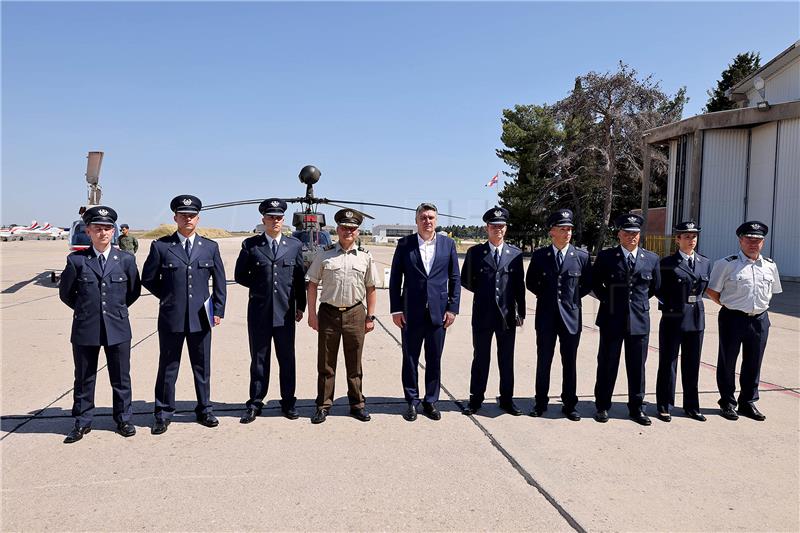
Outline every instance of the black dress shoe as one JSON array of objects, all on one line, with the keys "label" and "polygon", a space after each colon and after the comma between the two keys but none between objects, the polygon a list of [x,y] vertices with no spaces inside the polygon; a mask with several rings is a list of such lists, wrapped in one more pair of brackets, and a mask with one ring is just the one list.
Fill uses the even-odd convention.
[{"label": "black dress shoe", "polygon": [[608,422],[609,418],[608,411],[606,410],[600,410],[598,411],[597,411],[594,417],[597,422],[604,423]]},{"label": "black dress shoe", "polygon": [[328,414],[328,409],[322,408],[318,408],[314,415],[312,416],[311,421],[312,424],[319,424],[324,423],[326,419]]},{"label": "black dress shoe", "polygon": [[208,413],[209,414],[201,414],[197,416],[197,422],[206,427],[212,428],[218,426],[219,422],[217,418],[212,414]]},{"label": "black dress shoe", "polygon": [[136,435],[136,430],[133,424],[129,422],[121,422],[117,424],[117,433],[124,437],[130,437]]},{"label": "black dress shoe", "polygon": [[261,409],[253,407],[249,407],[240,419],[240,423],[244,424],[248,424],[255,421],[256,417],[261,414]]},{"label": "black dress shoe", "polygon": [[366,422],[371,420],[371,416],[368,414],[364,408],[350,408],[350,415],[358,420],[363,421],[361,422]]},{"label": "black dress shoe", "polygon": [[657,412],[657,418],[662,421],[667,422],[671,422],[671,414],[667,411],[663,411],[659,409]]},{"label": "black dress shoe", "polygon": [[430,419],[436,421],[441,420],[441,412],[436,408],[435,404],[431,403],[423,402],[423,411],[425,415]]},{"label": "black dress shoe", "polygon": [[406,410],[402,415],[405,420],[411,422],[417,420],[417,412],[415,407],[413,404],[409,404]]},{"label": "black dress shoe", "polygon": [[757,406],[750,404],[744,405],[746,406],[741,406],[737,411],[739,415],[747,417],[757,421],[763,421],[767,418],[755,407]]},{"label": "black dress shoe", "polygon": [[462,409],[462,414],[466,415],[468,416],[476,413],[480,410],[481,406],[481,404],[472,404],[470,403]]},{"label": "black dress shoe", "polygon": [[299,414],[297,410],[293,407],[289,408],[282,408],[282,412],[284,416],[285,417],[290,420],[294,420],[299,418]]},{"label": "black dress shoe", "polygon": [[705,422],[706,421],[706,417],[701,413],[697,410],[693,409],[685,409],[685,414],[690,418],[701,422]]},{"label": "black dress shoe", "polygon": [[630,412],[629,415],[630,418],[637,423],[644,426],[650,426],[652,423],[650,419],[642,410],[637,410],[639,411]]},{"label": "black dress shoe", "polygon": [[172,421],[168,419],[156,419],[155,423],[151,430],[151,434],[156,435],[162,434],[166,432],[168,427]]},{"label": "black dress shoe", "polygon": [[732,406],[729,405],[721,407],[720,415],[724,418],[728,420],[734,421],[738,420],[739,416],[733,408]]},{"label": "black dress shoe", "polygon": [[575,408],[569,408],[563,407],[562,411],[566,417],[568,419],[572,421],[580,421],[581,417]]},{"label": "black dress shoe", "polygon": [[546,411],[546,407],[536,406],[534,406],[534,408],[529,414],[529,416],[534,417],[541,417]]},{"label": "black dress shoe", "polygon": [[501,402],[499,405],[500,409],[511,415],[515,416],[519,416],[524,413],[512,402]]},{"label": "black dress shoe", "polygon": [[75,426],[65,438],[63,442],[68,444],[76,442],[82,439],[84,435],[89,433],[91,430],[91,425],[85,426]]}]

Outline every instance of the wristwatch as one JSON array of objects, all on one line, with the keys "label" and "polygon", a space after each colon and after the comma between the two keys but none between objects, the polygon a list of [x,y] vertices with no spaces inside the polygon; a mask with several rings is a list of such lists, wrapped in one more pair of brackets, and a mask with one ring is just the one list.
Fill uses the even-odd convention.
[{"label": "wristwatch", "polygon": [[374,321],[376,318],[376,316],[374,315],[367,315],[366,317],[366,321]]}]

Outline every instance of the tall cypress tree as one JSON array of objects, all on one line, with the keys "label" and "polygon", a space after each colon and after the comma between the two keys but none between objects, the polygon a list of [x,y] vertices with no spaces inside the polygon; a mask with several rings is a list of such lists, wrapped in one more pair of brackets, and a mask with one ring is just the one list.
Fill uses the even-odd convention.
[{"label": "tall cypress tree", "polygon": [[733,109],[737,106],[725,96],[726,91],[733,87],[742,80],[760,68],[760,53],[753,52],[739,53],[721,74],[721,79],[717,81],[717,86],[712,90],[707,91],[709,98],[705,108],[704,112],[708,113],[718,111]]}]

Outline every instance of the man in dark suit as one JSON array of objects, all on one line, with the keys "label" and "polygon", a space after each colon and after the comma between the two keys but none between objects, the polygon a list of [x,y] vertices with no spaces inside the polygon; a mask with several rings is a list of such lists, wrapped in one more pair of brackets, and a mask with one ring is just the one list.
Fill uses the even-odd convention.
[{"label": "man in dark suit", "polygon": [[473,359],[471,371],[469,404],[462,412],[466,415],[471,415],[480,409],[483,401],[488,379],[492,338],[496,337],[498,354],[497,358],[500,375],[500,385],[499,408],[517,417],[522,413],[513,402],[514,376],[514,355],[516,327],[521,326],[526,315],[524,277],[524,270],[521,249],[504,242],[510,212],[497,206],[487,211],[483,216],[488,236],[486,243],[469,247],[462,267],[461,278],[462,287],[474,293],[472,315]]},{"label": "man in dark suit", "polygon": [[[160,435],[166,431],[176,408],[175,399],[175,388],[184,340],[187,345],[193,372],[197,401],[195,411],[198,423],[208,427],[217,427],[218,421],[214,415],[210,397],[211,328],[219,324],[224,314],[226,295],[226,284],[224,268],[217,243],[196,233],[202,203],[196,196],[181,195],[174,198],[170,205],[179,230],[175,234],[153,241],[142,271],[142,284],[160,301],[158,325],[160,355],[155,390],[155,422],[151,433]],[[209,295],[209,280],[213,280],[213,294]]]},{"label": "man in dark suit", "polygon": [[281,234],[287,203],[279,198],[270,198],[263,201],[259,206],[265,233],[244,240],[235,268],[235,281],[250,290],[247,312],[248,334],[251,358],[249,399],[246,404],[247,409],[239,422],[250,423],[261,413],[269,384],[271,345],[273,341],[279,368],[281,398],[280,403],[283,414],[290,419],[297,419],[295,390],[296,386],[295,363],[295,323],[302,319],[306,304],[306,295],[301,240]]},{"label": "man in dark suit", "polygon": [[700,228],[693,220],[678,223],[674,228],[675,237],[679,250],[674,254],[660,260],[661,282],[657,295],[662,316],[659,328],[659,360],[656,395],[657,417],[668,423],[671,419],[670,409],[674,405],[678,355],[681,354],[681,370],[683,390],[683,409],[687,416],[698,421],[706,420],[699,407],[698,379],[705,325],[703,294],[708,286],[712,265],[710,260],[695,251]]},{"label": "man in dark suit", "polygon": [[416,210],[417,233],[400,239],[393,257],[390,279],[390,308],[394,324],[401,329],[403,358],[402,367],[402,378],[405,398],[408,404],[404,417],[408,421],[416,420],[417,414],[416,408],[420,401],[418,391],[418,367],[421,348],[425,346],[425,374],[426,392],[422,403],[424,414],[433,420],[440,420],[441,414],[435,405],[439,398],[441,361],[446,329],[454,322],[459,309],[460,291],[460,277],[455,242],[447,236],[436,234],[437,207],[433,204],[423,203]]},{"label": "man in dark suit", "polygon": [[112,390],[113,414],[118,433],[125,437],[133,436],[136,430],[132,423],[130,364],[131,331],[127,309],[140,297],[141,285],[134,255],[111,247],[117,215],[112,208],[105,206],[94,206],[84,211],[83,218],[93,246],[85,250],[71,253],[60,279],[59,288],[60,299],[74,311],[71,335],[75,372],[72,414],[76,423],[65,439],[65,443],[74,443],[90,431],[93,417],[95,384],[100,347],[104,347]]},{"label": "man in dark suit", "polygon": [[592,268],[593,292],[600,302],[596,323],[600,330],[597,376],[595,394],[597,411],[595,418],[598,422],[607,423],[623,343],[625,347],[625,357],[628,386],[628,408],[631,419],[642,425],[650,425],[651,421],[643,411],[642,406],[645,393],[645,367],[650,329],[649,300],[658,290],[660,283],[659,256],[639,247],[641,227],[644,220],[640,215],[624,214],[615,219],[620,246],[600,251]]},{"label": "man in dark suit", "polygon": [[539,417],[548,409],[550,376],[556,341],[559,340],[562,366],[562,411],[570,421],[580,421],[580,416],[576,408],[578,400],[576,362],[582,326],[582,298],[591,291],[591,261],[588,253],[577,249],[570,243],[573,225],[573,212],[568,209],[561,209],[551,214],[547,220],[553,245],[540,248],[533,252],[526,278],[526,286],[537,298],[535,321],[537,355],[535,404],[530,416]]}]

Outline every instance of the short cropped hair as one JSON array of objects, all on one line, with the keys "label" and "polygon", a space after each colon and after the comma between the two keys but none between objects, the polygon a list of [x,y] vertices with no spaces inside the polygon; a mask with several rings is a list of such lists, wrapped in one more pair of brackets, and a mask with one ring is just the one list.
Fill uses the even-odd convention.
[{"label": "short cropped hair", "polygon": [[434,204],[426,202],[422,202],[416,209],[416,216],[418,217],[422,212],[427,211],[433,211],[437,213],[438,215],[438,210],[436,206]]}]

